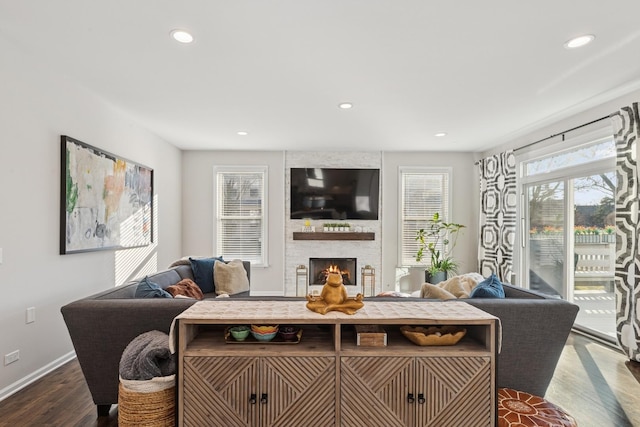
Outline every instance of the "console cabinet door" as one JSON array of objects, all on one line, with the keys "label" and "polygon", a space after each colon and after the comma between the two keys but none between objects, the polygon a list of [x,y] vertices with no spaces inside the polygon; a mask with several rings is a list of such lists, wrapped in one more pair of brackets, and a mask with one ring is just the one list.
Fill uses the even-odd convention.
[{"label": "console cabinet door", "polygon": [[416,358],[416,406],[417,410],[415,426],[452,426],[483,427],[492,426],[493,422],[491,409],[493,388],[491,378],[491,359],[487,357],[430,357]]},{"label": "console cabinet door", "polygon": [[335,426],[335,396],[336,378],[335,357],[207,357],[184,357],[184,399],[184,426],[266,427]]},{"label": "console cabinet door", "polygon": [[388,427],[397,427],[414,426],[415,412],[415,404],[408,403],[409,394],[414,393],[414,357],[375,357],[355,356],[341,358],[340,370],[341,403],[340,401],[341,421],[343,426],[369,426],[378,425]]},{"label": "console cabinet door", "polygon": [[251,403],[250,398],[252,393],[256,393],[259,363],[259,358],[243,357],[184,357],[183,395],[184,415],[184,426],[199,426],[252,427],[258,425],[256,406],[260,403]]},{"label": "console cabinet door", "polygon": [[491,415],[492,395],[493,391],[491,383],[491,359],[486,357],[364,357],[341,357],[341,417],[343,426],[366,425],[381,425],[392,427],[492,426],[493,422]]},{"label": "console cabinet door", "polygon": [[276,358],[262,358],[260,369],[261,384],[259,397],[266,392],[268,402],[260,405],[262,426],[275,427],[320,427],[335,426],[336,412],[335,404],[336,392],[336,364],[335,357],[278,357]]}]

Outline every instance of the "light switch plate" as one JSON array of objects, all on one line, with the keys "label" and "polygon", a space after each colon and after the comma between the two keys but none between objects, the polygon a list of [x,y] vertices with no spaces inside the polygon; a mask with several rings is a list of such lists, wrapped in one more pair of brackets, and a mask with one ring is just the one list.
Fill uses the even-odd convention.
[{"label": "light switch plate", "polygon": [[35,322],[36,319],[35,318],[36,313],[35,312],[35,307],[28,307],[26,311],[26,322],[27,324]]}]

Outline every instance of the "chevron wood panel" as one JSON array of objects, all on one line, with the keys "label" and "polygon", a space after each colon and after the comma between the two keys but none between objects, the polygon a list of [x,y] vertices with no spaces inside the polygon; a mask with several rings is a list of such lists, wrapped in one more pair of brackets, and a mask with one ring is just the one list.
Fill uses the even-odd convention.
[{"label": "chevron wood panel", "polygon": [[[301,425],[322,427],[335,425],[335,357],[297,357],[265,358],[243,357],[185,357],[184,403],[185,426],[251,426],[296,427]],[[248,401],[251,394],[255,394],[257,401],[254,405]],[[264,393],[267,400],[265,404],[261,400]]]},{"label": "chevron wood panel", "polygon": [[261,358],[261,394],[263,389],[268,395],[269,403],[261,406],[261,418],[264,425],[276,427],[297,427],[301,426],[322,427],[335,425],[335,390],[336,384],[335,357],[281,357],[277,358]]},{"label": "chevron wood panel", "polygon": [[470,427],[475,426],[487,426],[492,424],[491,411],[492,400],[491,373],[491,361],[489,357],[449,357],[445,358],[416,358],[416,371],[417,383],[423,386],[426,402],[423,408],[418,408],[416,426],[435,426],[462,425]]},{"label": "chevron wood panel", "polygon": [[[487,426],[492,424],[491,411],[492,397],[490,357],[428,358],[373,357],[343,357],[341,361],[342,419],[344,426],[372,425],[397,426]],[[407,400],[408,393],[413,393],[415,402],[410,404]],[[420,403],[418,399],[420,394],[424,395],[425,403]]]},{"label": "chevron wood panel", "polygon": [[340,365],[341,387],[341,417],[343,426],[382,425],[389,427],[399,427],[412,425],[414,407],[407,404],[407,396],[413,381],[413,358],[403,357],[342,357]]},{"label": "chevron wood panel", "polygon": [[256,413],[249,401],[250,390],[256,390],[257,360],[254,358],[202,357],[186,357],[184,362],[185,370],[184,392],[185,426],[222,425],[230,427],[241,426],[254,426]]}]

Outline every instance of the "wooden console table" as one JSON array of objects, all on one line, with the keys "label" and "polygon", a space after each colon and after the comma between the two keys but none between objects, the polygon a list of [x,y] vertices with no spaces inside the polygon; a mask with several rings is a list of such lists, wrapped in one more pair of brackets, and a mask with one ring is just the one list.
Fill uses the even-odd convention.
[{"label": "wooden console table", "polygon": [[[304,301],[269,301],[237,300],[198,302],[177,317],[172,328],[171,342],[178,346],[178,426],[220,425],[229,426],[359,426],[367,425],[404,426],[494,426],[496,421],[496,359],[500,333],[497,318],[463,302],[388,302],[366,301],[365,307],[352,316],[337,312],[321,315],[306,309]],[[300,341],[294,344],[276,343],[232,343],[225,340],[224,329],[231,325],[252,323],[299,325],[303,331]],[[406,339],[399,331],[401,325],[458,325],[467,328],[467,335],[454,346],[417,346]],[[382,347],[357,347],[354,324],[380,325],[387,334],[387,345]]]}]

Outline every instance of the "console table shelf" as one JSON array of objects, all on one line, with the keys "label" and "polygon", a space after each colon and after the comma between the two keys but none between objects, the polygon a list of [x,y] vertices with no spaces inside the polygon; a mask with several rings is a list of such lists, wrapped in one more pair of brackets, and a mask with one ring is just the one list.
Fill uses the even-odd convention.
[{"label": "console table shelf", "polygon": [[[179,315],[172,326],[170,343],[177,350],[178,364],[178,426],[209,425],[242,426],[338,426],[367,425],[373,417],[385,426],[495,425],[497,417],[496,359],[499,345],[499,323],[496,317],[463,302],[366,301],[365,306],[352,316],[336,311],[321,315],[305,308],[305,301],[218,300],[198,302]],[[238,343],[225,341],[224,330],[231,325],[255,323],[300,326],[303,331],[300,342],[294,344],[274,343]],[[416,346],[400,333],[401,325],[456,325],[466,328],[467,333],[455,346]],[[387,334],[387,345],[378,347],[356,346],[355,325],[379,325]]]},{"label": "console table shelf", "polygon": [[293,240],[370,240],[368,241],[375,240],[375,233],[371,232],[293,232]]}]

